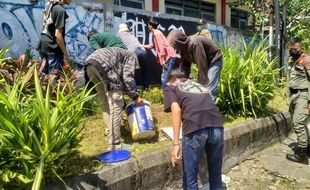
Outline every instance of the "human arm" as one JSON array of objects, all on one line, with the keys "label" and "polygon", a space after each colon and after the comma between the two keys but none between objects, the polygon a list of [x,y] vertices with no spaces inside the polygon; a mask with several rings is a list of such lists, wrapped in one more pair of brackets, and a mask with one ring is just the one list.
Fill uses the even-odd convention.
[{"label": "human arm", "polygon": [[181,109],[178,103],[177,102],[173,102],[171,105],[172,118],[173,132],[173,147],[171,160],[173,165],[174,166],[179,163],[181,159],[180,150],[180,145],[179,143],[180,139],[179,135],[180,137],[181,119]]},{"label": "human arm", "polygon": [[64,58],[65,63],[68,64],[70,60],[69,57],[65,44],[64,37],[62,34],[63,30],[62,28],[56,28],[55,33],[56,41],[62,52],[63,52]]},{"label": "human arm", "polygon": [[126,62],[124,63],[123,70],[123,78],[125,86],[128,91],[128,95],[138,106],[142,104],[143,104],[143,99],[139,97],[139,96],[136,90],[135,74],[135,70],[137,63],[137,59],[133,56],[128,56],[130,57],[126,58]]},{"label": "human arm", "polygon": [[148,45],[144,45],[142,46],[146,49],[150,49],[149,50],[154,48],[154,45],[152,44],[146,44]]},{"label": "human arm", "polygon": [[208,77],[208,62],[206,53],[204,47],[203,48],[202,44],[195,44],[193,48],[193,52],[194,62],[197,64],[198,68],[198,82],[203,85],[207,85],[209,80]]},{"label": "human arm", "polygon": [[89,41],[90,41],[90,44],[94,51],[95,50],[102,48],[101,47],[97,39],[96,40],[96,36],[95,35],[91,37]]},{"label": "human arm", "polygon": [[56,42],[61,50],[64,56],[64,59],[65,63],[69,64],[69,56],[66,48],[65,41],[64,31],[63,31],[65,27],[65,23],[66,13],[62,6],[55,6],[53,10],[52,18],[55,26],[55,36]]}]

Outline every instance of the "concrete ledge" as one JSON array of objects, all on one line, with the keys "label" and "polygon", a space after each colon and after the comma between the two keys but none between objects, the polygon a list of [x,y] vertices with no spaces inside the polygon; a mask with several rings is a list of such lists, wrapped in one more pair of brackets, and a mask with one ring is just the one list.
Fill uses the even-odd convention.
[{"label": "concrete ledge", "polygon": [[[175,180],[181,179],[181,166],[173,168],[170,162],[171,147],[166,147],[161,150],[143,154],[132,158],[128,161],[117,164],[114,164],[94,173],[69,177],[65,179],[66,185],[61,183],[53,184],[49,184],[43,188],[49,190],[74,189],[101,189],[122,190],[145,189],[160,188],[170,184]],[[229,171],[232,167],[245,160],[248,156],[273,144],[282,141],[289,133],[291,129],[290,126],[291,121],[289,112],[285,112],[281,113],[278,113],[271,116],[250,121],[231,127],[225,129],[224,144],[224,152],[223,173]]]}]

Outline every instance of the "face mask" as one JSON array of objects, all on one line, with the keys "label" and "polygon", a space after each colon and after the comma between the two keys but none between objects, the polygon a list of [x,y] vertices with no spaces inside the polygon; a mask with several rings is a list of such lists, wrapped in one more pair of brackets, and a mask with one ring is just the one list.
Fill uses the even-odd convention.
[{"label": "face mask", "polygon": [[298,59],[301,55],[303,53],[300,51],[294,50],[290,50],[289,52],[291,57],[294,59]]}]

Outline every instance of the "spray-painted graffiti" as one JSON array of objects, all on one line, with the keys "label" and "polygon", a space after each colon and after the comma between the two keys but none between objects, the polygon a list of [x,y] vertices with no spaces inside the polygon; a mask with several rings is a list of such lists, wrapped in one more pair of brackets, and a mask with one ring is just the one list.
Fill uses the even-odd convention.
[{"label": "spray-painted graffiti", "polygon": [[[91,1],[87,1],[80,5],[71,5],[65,7],[69,17],[66,22],[66,33],[65,38],[70,57],[81,64],[83,64],[86,58],[92,50],[87,39],[88,32],[94,28],[100,31],[110,31],[117,32],[119,23],[125,22],[129,24],[130,30],[139,40],[143,44],[147,44],[152,43],[152,37],[147,29],[148,16],[140,13],[121,11],[115,11],[106,7],[101,3],[95,3]],[[7,55],[15,58],[27,49],[31,49],[34,54],[38,57],[38,52],[35,50],[39,41],[42,26],[43,12],[45,4],[45,0],[38,0],[36,4],[31,4],[29,0],[17,0],[13,3],[9,0],[2,0],[0,3],[0,11],[2,15],[0,22],[0,49],[12,39],[12,44]],[[160,23],[159,28],[166,36],[172,30],[177,28],[183,31],[188,35],[196,34],[196,22],[183,20],[177,16],[168,18],[162,18],[159,13],[157,20]],[[231,47],[235,47],[243,36],[240,32],[212,24],[206,24],[211,33],[213,39],[219,44],[226,46],[228,42]],[[150,83],[160,83],[160,78],[161,66],[155,62],[156,51],[149,51],[146,62],[150,74],[148,75]],[[245,37],[245,41],[249,41],[250,37]],[[105,7],[105,13],[103,11]]]},{"label": "spray-painted graffiti", "polygon": [[[147,29],[148,16],[144,15],[125,12],[114,12],[112,31],[117,32],[119,23],[127,23],[132,34],[136,36],[142,44],[149,44],[153,42],[152,36]],[[168,19],[157,17],[159,18],[155,18],[159,24],[158,29],[164,33],[167,36],[170,31],[174,29],[179,29],[189,35],[194,34],[195,32],[196,23],[194,22],[180,20],[172,19]],[[157,53],[153,50],[146,52],[149,54],[146,56],[145,65],[140,65],[142,68],[145,76],[147,76],[147,79],[142,79],[143,81],[147,80],[150,84],[154,83],[159,84],[161,80],[160,75],[162,68],[156,61],[155,57]]]},{"label": "spray-painted graffiti", "polygon": [[[152,43],[152,35],[150,35],[147,29],[147,25],[148,17],[145,15],[123,12],[117,12],[114,14],[113,23],[113,32],[117,32],[118,28],[117,28],[120,23],[127,23],[129,26],[131,33],[138,38],[141,43],[144,44]],[[171,19],[160,18],[156,18],[156,19],[159,23],[158,29],[161,30],[166,36],[171,30],[175,29],[179,29],[186,33],[190,35],[194,33],[193,27],[194,29],[196,24],[194,22],[186,21]]]},{"label": "spray-painted graffiti", "polygon": [[[23,2],[16,3],[0,2],[0,11],[2,15],[2,18],[0,22],[0,47],[2,47],[12,39],[12,44],[9,49],[8,56],[17,57],[26,49],[31,49],[36,56],[39,53],[35,50],[39,41],[40,35],[42,28],[43,11],[45,2],[41,0],[35,5],[28,3],[28,0],[24,0]],[[89,55],[91,51],[87,38],[88,32],[93,28],[99,28],[104,26],[101,24],[103,21],[103,13],[95,12],[91,12],[84,9],[83,6],[69,6],[65,8],[69,16],[66,22],[66,34],[65,38],[70,57],[78,62],[83,62],[88,54]],[[99,10],[97,6],[95,10]]]}]

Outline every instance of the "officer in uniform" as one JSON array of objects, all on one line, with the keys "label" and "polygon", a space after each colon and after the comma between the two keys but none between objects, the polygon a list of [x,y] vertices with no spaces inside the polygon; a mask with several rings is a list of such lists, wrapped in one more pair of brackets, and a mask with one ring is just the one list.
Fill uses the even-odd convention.
[{"label": "officer in uniform", "polygon": [[309,154],[310,156],[309,132],[307,129],[306,123],[309,116],[310,110],[310,56],[302,53],[302,44],[300,39],[296,38],[292,38],[289,43],[290,53],[290,62],[289,60],[290,68],[288,82],[289,93],[290,103],[289,108],[291,115],[293,124],[293,128],[297,136],[297,140],[298,146],[292,150],[294,150],[294,154],[287,154],[286,158],[291,161],[304,164],[309,164],[308,159]]}]

